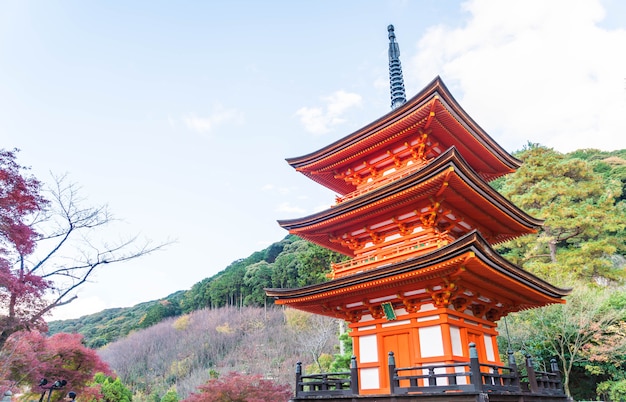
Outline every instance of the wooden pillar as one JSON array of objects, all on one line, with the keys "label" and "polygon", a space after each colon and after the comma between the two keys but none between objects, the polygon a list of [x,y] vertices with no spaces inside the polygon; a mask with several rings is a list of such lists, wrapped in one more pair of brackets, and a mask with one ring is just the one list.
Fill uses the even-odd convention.
[{"label": "wooden pillar", "polygon": [[395,388],[399,385],[395,379],[395,360],[393,351],[388,352],[388,371],[389,375],[390,395],[394,395],[396,392]]},{"label": "wooden pillar", "polygon": [[299,360],[296,364],[296,396],[299,396],[303,389],[301,381],[302,375],[302,364]]},{"label": "wooden pillar", "polygon": [[475,343],[471,342],[469,345],[470,365],[470,382],[474,387],[476,391],[481,392],[483,384],[481,371],[480,370],[480,363],[478,358],[478,354]]},{"label": "wooden pillar", "polygon": [[507,349],[507,354],[508,358],[507,359],[508,365],[511,369],[511,373],[512,377],[510,386],[511,385],[518,386],[520,386],[519,370],[516,363],[513,351],[509,349],[508,351]]},{"label": "wooden pillar", "polygon": [[353,395],[358,395],[359,393],[358,369],[357,366],[356,356],[352,355],[351,360],[350,367],[351,391]]},{"label": "wooden pillar", "polygon": [[532,393],[538,393],[539,391],[532,359],[530,355],[526,355],[526,367],[529,384],[529,387]]}]

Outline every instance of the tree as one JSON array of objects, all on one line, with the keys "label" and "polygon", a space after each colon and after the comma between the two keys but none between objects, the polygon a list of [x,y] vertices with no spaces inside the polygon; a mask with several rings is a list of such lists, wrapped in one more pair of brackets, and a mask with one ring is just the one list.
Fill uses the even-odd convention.
[{"label": "tree", "polygon": [[602,398],[601,400],[612,401],[626,401],[626,380],[622,380],[615,382],[606,382],[599,385],[597,389],[598,396]]},{"label": "tree", "polygon": [[160,402],[177,402],[179,401],[179,397],[175,389],[169,389],[164,395],[161,399]]},{"label": "tree", "polygon": [[0,303],[0,352],[10,335],[23,330],[45,330],[45,317],[52,309],[69,303],[77,298],[75,291],[89,279],[97,268],[103,265],[131,260],[161,249],[165,244],[152,245],[149,241],[141,242],[136,236],[112,243],[95,241],[99,231],[114,221],[106,206],[84,207],[77,185],[68,183],[66,176],[53,177],[53,185],[43,188],[38,180],[26,174],[26,169],[15,162],[15,152],[0,151]]},{"label": "tree", "polygon": [[113,378],[103,373],[97,373],[94,379],[94,383],[99,384],[101,391],[101,397],[96,400],[99,402],[128,402],[132,401],[132,392],[121,382],[119,378]]},{"label": "tree", "polygon": [[626,249],[623,239],[626,222],[626,205],[622,193],[624,186],[623,159],[614,155],[592,150],[582,150],[566,155],[536,144],[530,144],[516,156],[524,162],[517,172],[493,182],[494,187],[530,215],[545,220],[542,229],[535,235],[525,236],[503,244],[498,250],[509,260],[547,279],[556,285],[575,288],[565,305],[554,305],[509,316],[514,342],[519,347],[534,356],[546,358],[557,357],[564,371],[564,384],[568,393],[579,384],[576,376],[584,376],[586,381],[602,372],[606,373],[621,360],[617,354],[624,343],[623,316],[617,302],[608,300],[609,296],[618,293],[608,286],[622,283],[624,276],[624,257]]},{"label": "tree", "polygon": [[303,250],[297,255],[298,265],[298,286],[303,286],[320,283],[324,282],[328,280],[327,274],[331,273],[331,263],[335,263],[347,260],[347,256],[341,254],[312,243],[306,242],[307,248]]},{"label": "tree", "polygon": [[159,322],[165,319],[165,318],[180,315],[181,311],[179,305],[171,302],[168,300],[162,300],[150,307],[144,316],[140,319],[139,326],[142,328],[146,328]]},{"label": "tree", "polygon": [[288,328],[290,329],[298,343],[312,358],[319,372],[325,372],[324,365],[320,359],[324,352],[332,351],[331,343],[337,341],[339,329],[340,320],[320,315],[308,313],[293,309],[286,309],[285,314]]},{"label": "tree", "polygon": [[259,375],[245,375],[233,372],[221,378],[215,379],[211,379],[205,384],[197,388],[200,392],[192,394],[182,402],[260,402],[273,401],[277,402],[286,401],[291,397],[292,393],[288,385],[279,385],[270,380],[264,379]]},{"label": "tree", "polygon": [[593,323],[595,333],[591,341],[584,346],[582,353],[586,360],[584,367],[587,376],[595,379],[598,384],[596,388],[597,396],[606,400],[616,401],[625,400],[626,380],[626,295],[623,291],[612,291],[607,297],[607,310],[619,316],[619,319],[602,326],[602,322]]},{"label": "tree", "polygon": [[253,305],[261,306],[265,305],[266,297],[264,289],[265,288],[271,287],[271,277],[272,273],[271,264],[265,261],[263,261],[250,265],[246,268],[246,272],[244,276],[244,284],[247,289],[247,294],[244,300],[245,305]]},{"label": "tree", "polygon": [[89,390],[91,381],[97,372],[111,374],[109,367],[98,355],[96,351],[85,347],[82,343],[83,337],[78,334],[70,334],[62,333],[47,337],[37,331],[14,333],[7,342],[5,350],[10,350],[11,354],[4,362],[6,369],[5,378],[10,381],[12,387],[30,385],[32,393],[36,394],[42,392],[38,385],[43,377],[51,383],[58,380],[68,381],[65,389],[70,389],[83,393]]},{"label": "tree", "polygon": [[558,304],[512,314],[508,318],[507,326],[510,330],[511,348],[525,351],[533,356],[556,357],[562,367],[564,389],[570,397],[571,374],[575,367],[588,365],[600,350],[606,356],[624,351],[625,340],[623,330],[624,310],[612,302],[614,292],[621,293],[621,289],[610,291],[578,282],[565,304]]},{"label": "tree", "polygon": [[[251,374],[260,374],[263,378],[292,379],[296,362],[301,358],[306,365],[313,360],[307,356],[298,356],[302,349],[285,327],[285,317],[282,308],[229,308],[205,309],[192,312],[184,319],[169,319],[143,330],[136,331],[98,351],[100,355],[111,367],[119,377],[134,393],[134,400],[159,401],[169,389],[175,389],[181,400],[198,391],[197,387],[212,378],[222,377],[230,371]],[[141,399],[140,394],[146,397],[158,395],[158,399]]]},{"label": "tree", "polygon": [[326,275],[331,272],[331,263],[346,260],[348,257],[297,237],[291,235],[294,241],[285,245],[282,253],[277,256],[272,266],[271,282],[273,287],[287,288],[298,287],[324,282],[328,280]]},{"label": "tree", "polygon": [[[23,317],[31,315],[32,311],[46,308],[42,298],[50,284],[49,280],[37,275],[22,264],[15,267],[15,263],[32,253],[39,236],[34,227],[28,223],[29,218],[44,209],[47,203],[40,191],[40,183],[33,177],[25,174],[26,169],[18,164],[15,159],[17,150],[11,151],[0,150],[0,351],[10,335],[26,327]],[[32,328],[45,327],[41,317],[35,317],[27,323]]]},{"label": "tree", "polygon": [[524,163],[518,171],[495,184],[503,195],[532,216],[545,220],[543,227],[536,236],[526,236],[506,243],[500,248],[509,260],[533,272],[547,276],[553,272],[574,273],[576,277],[588,281],[604,282],[622,280],[625,271],[615,264],[613,256],[626,253],[626,248],[620,237],[626,227],[626,204],[619,201],[622,190],[621,181],[595,173],[593,164],[581,159],[565,156],[553,150],[531,143],[527,148],[517,155]]}]

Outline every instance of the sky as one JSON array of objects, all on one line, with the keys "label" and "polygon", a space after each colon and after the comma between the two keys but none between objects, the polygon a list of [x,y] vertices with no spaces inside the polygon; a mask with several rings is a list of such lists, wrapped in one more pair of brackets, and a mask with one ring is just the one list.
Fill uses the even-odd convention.
[{"label": "sky", "polygon": [[18,161],[44,183],[63,173],[80,187],[84,205],[106,205],[119,221],[102,235],[104,242],[135,235],[157,243],[173,241],[164,249],[131,262],[104,266],[77,292],[78,300],[57,310],[51,319],[64,319],[163,298],[215,274],[233,262],[284,238],[287,234],[275,221],[305,216],[331,206],[335,194],[294,171],[284,159],[309,154],[390,112],[387,25],[394,24],[408,98],[413,96],[439,75],[460,104],[491,137],[512,154],[531,141],[565,153],[586,147],[610,151],[626,148],[626,2],[615,0],[478,0],[462,1],[410,0],[282,1],[20,1],[0,0],[0,148],[19,148]]}]

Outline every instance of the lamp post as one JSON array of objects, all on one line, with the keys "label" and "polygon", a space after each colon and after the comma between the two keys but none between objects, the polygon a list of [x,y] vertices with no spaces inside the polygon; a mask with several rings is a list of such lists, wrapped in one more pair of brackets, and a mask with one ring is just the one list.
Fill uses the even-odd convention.
[{"label": "lamp post", "polygon": [[46,392],[48,392],[48,395],[47,402],[50,402],[51,394],[53,390],[62,388],[67,384],[67,380],[58,380],[46,387],[47,383],[48,385],[48,380],[44,378],[40,381],[39,386],[44,390],[39,400],[39,402],[43,402]]}]

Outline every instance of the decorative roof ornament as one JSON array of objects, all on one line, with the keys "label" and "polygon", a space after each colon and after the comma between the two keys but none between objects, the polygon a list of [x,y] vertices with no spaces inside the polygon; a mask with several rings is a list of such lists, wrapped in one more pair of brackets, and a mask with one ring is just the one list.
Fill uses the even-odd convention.
[{"label": "decorative roof ornament", "polygon": [[391,102],[391,108],[394,109],[406,102],[406,96],[401,65],[400,58],[400,52],[399,47],[395,40],[394,26],[389,24],[388,29],[390,42],[389,45],[389,70],[390,80]]}]

